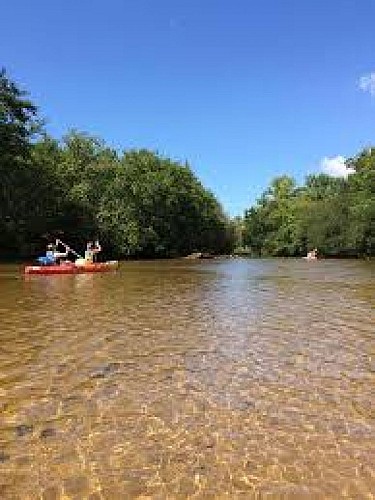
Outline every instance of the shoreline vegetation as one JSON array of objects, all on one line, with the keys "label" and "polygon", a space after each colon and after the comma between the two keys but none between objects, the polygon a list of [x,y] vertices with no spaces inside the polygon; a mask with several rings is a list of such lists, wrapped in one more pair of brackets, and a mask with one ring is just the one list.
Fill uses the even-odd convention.
[{"label": "shoreline vegetation", "polygon": [[199,258],[230,254],[254,257],[302,257],[313,248],[317,248],[319,257],[369,258],[375,256],[375,148],[366,148],[346,162],[353,173],[346,178],[336,178],[323,174],[309,175],[302,186],[297,186],[293,178],[285,175],[274,179],[255,204],[246,211],[242,217],[229,218],[216,198],[199,180],[188,163],[180,163],[146,149],[135,149],[120,153],[106,145],[104,141],[83,132],[71,131],[60,140],[53,138],[46,133],[36,107],[3,69],[0,73],[0,262],[30,260],[42,253],[50,240],[62,238],[74,248],[83,248],[87,240],[99,238],[105,251],[102,258],[137,259],[184,257]]}]

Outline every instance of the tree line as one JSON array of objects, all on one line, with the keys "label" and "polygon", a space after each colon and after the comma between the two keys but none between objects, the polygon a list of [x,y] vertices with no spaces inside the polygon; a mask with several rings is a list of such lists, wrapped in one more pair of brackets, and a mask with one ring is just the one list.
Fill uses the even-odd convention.
[{"label": "tree line", "polygon": [[366,148],[356,156],[347,160],[346,165],[353,172],[345,178],[332,177],[325,174],[309,175],[303,186],[297,186],[293,178],[286,176],[276,177],[254,206],[247,210],[242,221],[242,242],[252,254],[263,256],[296,256],[305,255],[309,249],[316,248],[321,256],[350,257],[366,257],[375,255],[375,148]]},{"label": "tree line", "polygon": [[41,251],[47,242],[57,237],[80,249],[88,239],[99,239],[109,256],[166,257],[185,255],[195,251],[214,253],[227,253],[233,247],[233,232],[231,223],[213,194],[203,186],[187,163],[182,164],[145,149],[132,150],[121,153],[107,146],[102,140],[81,132],[71,131],[61,140],[54,139],[45,132],[36,107],[7,75],[2,69],[0,78],[0,258],[34,256]]},{"label": "tree line", "polygon": [[73,130],[59,141],[46,133],[36,107],[3,69],[0,73],[0,258],[24,258],[40,254],[47,242],[59,238],[80,249],[88,239],[100,239],[108,257],[174,257],[199,251],[215,254],[232,252],[234,248],[256,256],[299,256],[316,247],[323,256],[373,256],[375,252],[375,148],[367,148],[346,162],[354,173],[345,178],[337,178],[322,174],[308,176],[303,186],[297,186],[295,180],[288,176],[276,177],[254,206],[246,210],[243,216],[230,220],[213,194],[203,186],[187,163],[183,164],[146,149],[131,150],[120,153],[107,145],[101,139]]}]

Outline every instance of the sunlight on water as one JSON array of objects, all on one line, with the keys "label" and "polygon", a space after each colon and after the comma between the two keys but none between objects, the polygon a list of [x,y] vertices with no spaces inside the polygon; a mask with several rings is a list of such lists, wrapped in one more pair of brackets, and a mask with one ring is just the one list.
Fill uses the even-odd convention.
[{"label": "sunlight on water", "polygon": [[116,273],[23,278],[18,266],[0,266],[0,495],[1,499],[28,498],[199,498],[336,498],[371,498],[375,490],[375,363],[374,264],[356,261],[250,260],[245,259],[205,261],[124,262]]}]

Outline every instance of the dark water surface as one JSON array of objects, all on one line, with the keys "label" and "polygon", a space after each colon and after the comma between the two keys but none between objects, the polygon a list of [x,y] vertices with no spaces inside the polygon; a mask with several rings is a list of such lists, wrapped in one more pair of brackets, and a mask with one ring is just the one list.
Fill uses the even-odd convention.
[{"label": "dark water surface", "polygon": [[109,499],[114,498],[374,498],[375,484],[375,263],[355,261],[252,260],[230,259],[210,261],[125,262],[117,272],[106,274],[23,278],[19,266],[0,265],[0,499],[35,498]]}]

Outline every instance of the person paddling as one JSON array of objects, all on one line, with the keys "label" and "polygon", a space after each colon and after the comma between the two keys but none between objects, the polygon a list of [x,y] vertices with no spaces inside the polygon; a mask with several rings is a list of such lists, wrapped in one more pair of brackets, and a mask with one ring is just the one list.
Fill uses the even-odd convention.
[{"label": "person paddling", "polygon": [[87,244],[84,258],[86,263],[90,264],[94,263],[96,254],[100,252],[101,252],[102,249],[99,243],[99,241],[96,241],[95,244],[91,241],[90,240]]},{"label": "person paddling", "polygon": [[307,256],[304,258],[307,258],[309,260],[315,260],[317,259],[317,255],[318,251],[316,247],[315,249],[314,249],[307,253]]},{"label": "person paddling", "polygon": [[63,259],[67,258],[69,251],[68,247],[67,249],[66,247],[65,252],[60,252],[58,249],[58,245],[59,241],[57,240],[55,244],[51,243],[48,244],[47,247],[45,256],[41,257],[38,258],[39,263],[43,265],[52,265],[59,264],[61,259]]}]

